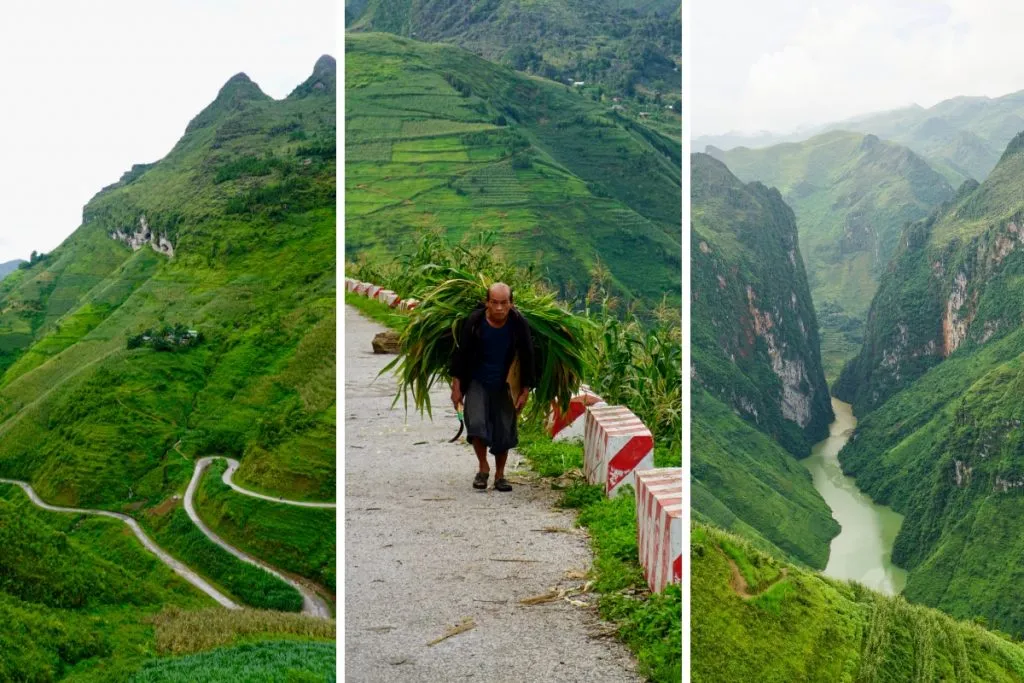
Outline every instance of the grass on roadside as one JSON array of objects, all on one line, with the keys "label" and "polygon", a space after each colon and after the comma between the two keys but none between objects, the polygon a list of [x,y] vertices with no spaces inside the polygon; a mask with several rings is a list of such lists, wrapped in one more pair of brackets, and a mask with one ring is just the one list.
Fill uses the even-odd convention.
[{"label": "grass on roadside", "polygon": [[[579,510],[578,523],[588,529],[595,555],[594,568],[595,589],[600,593],[598,606],[601,616],[617,624],[619,636],[637,656],[641,673],[656,683],[682,680],[682,597],[679,585],[670,585],[660,594],[650,594],[638,559],[635,499],[631,489],[612,499],[605,498],[600,486],[591,486],[577,480],[564,489],[560,506]],[[536,427],[522,429],[519,450],[537,472],[546,477],[558,477],[583,466],[583,448],[577,443],[554,443]]]},{"label": "grass on roadside", "polygon": [[396,312],[388,306],[380,302],[352,292],[346,291],[345,296],[345,303],[354,307],[368,317],[392,329],[401,332],[408,322],[408,316]]}]

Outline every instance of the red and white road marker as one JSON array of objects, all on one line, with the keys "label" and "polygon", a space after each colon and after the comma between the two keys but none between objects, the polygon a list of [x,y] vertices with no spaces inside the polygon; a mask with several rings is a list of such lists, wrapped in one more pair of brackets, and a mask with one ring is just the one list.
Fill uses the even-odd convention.
[{"label": "red and white road marker", "polygon": [[680,583],[682,575],[682,497],[683,476],[681,468],[658,468],[635,471],[635,482],[638,544],[639,557],[649,586],[653,592],[660,592],[670,583]]},{"label": "red and white road marker", "polygon": [[634,483],[634,470],[653,468],[653,437],[649,429],[627,408],[620,406],[592,406],[586,409],[584,428],[584,471],[587,481],[592,484],[604,484],[607,497],[616,496],[623,485]]}]

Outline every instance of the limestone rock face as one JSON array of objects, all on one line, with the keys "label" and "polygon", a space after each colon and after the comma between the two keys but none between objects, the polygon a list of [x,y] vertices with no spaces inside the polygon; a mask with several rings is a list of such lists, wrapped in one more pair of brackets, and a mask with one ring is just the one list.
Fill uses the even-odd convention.
[{"label": "limestone rock face", "polygon": [[377,334],[372,341],[372,346],[375,354],[397,354],[400,349],[400,345],[398,333],[390,330]]}]

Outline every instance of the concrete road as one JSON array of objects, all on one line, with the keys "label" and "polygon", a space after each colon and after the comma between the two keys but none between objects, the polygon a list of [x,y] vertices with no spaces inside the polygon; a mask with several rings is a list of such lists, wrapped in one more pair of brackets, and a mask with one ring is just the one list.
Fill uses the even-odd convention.
[{"label": "concrete road", "polygon": [[184,506],[188,515],[193,522],[210,540],[244,562],[257,566],[297,589],[303,597],[303,613],[312,616],[324,619],[332,619],[332,612],[327,603],[311,588],[304,583],[284,574],[261,560],[240,550],[229,544],[211,531],[202,521],[196,512],[194,505],[194,499],[195,493],[204,471],[217,456],[202,458],[198,460],[184,498]]},{"label": "concrete road", "polygon": [[337,507],[336,503],[324,502],[296,501],[262,494],[244,488],[233,482],[233,476],[240,466],[240,462],[234,459],[225,457],[224,460],[229,464],[222,476],[222,481],[228,486],[238,493],[276,503],[302,507],[330,509]]},{"label": "concrete road", "polygon": [[223,606],[230,609],[240,609],[238,605],[208,583],[197,574],[163,550],[145,534],[138,523],[128,515],[109,511],[64,507],[51,505],[44,502],[27,482],[16,480],[0,478],[0,483],[12,484],[20,487],[34,504],[43,509],[54,512],[103,516],[118,519],[126,523],[144,546],[173,571]]},{"label": "concrete road", "polygon": [[[410,681],[620,682],[641,680],[627,648],[611,637],[591,608],[575,606],[564,600],[526,607],[519,600],[584,583],[566,573],[588,569],[592,559],[584,533],[546,533],[545,528],[571,529],[576,514],[552,508],[557,496],[545,483],[515,483],[513,492],[477,491],[470,487],[477,465],[469,445],[447,443],[458,428],[445,386],[433,391],[434,421],[390,407],[395,387],[394,378],[376,375],[394,356],[372,354],[371,339],[383,328],[346,306],[345,325],[345,679],[364,683]],[[474,627],[431,645],[463,620],[470,620]],[[526,481],[530,475],[511,473],[514,480]],[[519,460],[514,452],[509,459],[510,468]]]}]

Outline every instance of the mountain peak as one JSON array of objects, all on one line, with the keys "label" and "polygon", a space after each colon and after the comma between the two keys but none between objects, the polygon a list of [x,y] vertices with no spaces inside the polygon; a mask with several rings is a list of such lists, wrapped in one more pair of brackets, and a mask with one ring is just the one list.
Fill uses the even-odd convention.
[{"label": "mountain peak", "polygon": [[336,92],[336,61],[332,56],[324,54],[315,62],[312,75],[289,94],[288,99],[297,99],[315,95],[327,95],[334,96]]},{"label": "mountain peak", "polygon": [[200,112],[187,126],[186,133],[208,125],[221,118],[224,114],[245,108],[249,102],[263,101],[272,99],[267,95],[243,72],[239,72],[230,78],[220,89],[214,101]]}]

